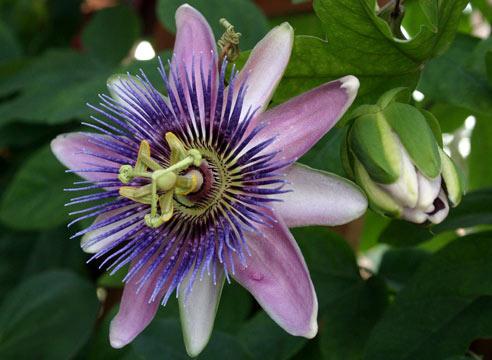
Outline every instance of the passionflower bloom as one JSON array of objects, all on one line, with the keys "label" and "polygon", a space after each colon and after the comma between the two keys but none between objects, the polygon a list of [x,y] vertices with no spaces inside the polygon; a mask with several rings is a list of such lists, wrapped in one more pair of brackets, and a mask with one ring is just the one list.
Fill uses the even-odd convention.
[{"label": "passionflower bloom", "polygon": [[98,114],[88,126],[98,131],[64,134],[52,141],[52,150],[64,165],[87,180],[80,182],[81,190],[99,190],[73,199],[71,203],[97,203],[75,212],[80,216],[73,222],[95,216],[94,224],[74,235],[82,237],[82,248],[115,271],[129,264],[119,311],[111,323],[110,342],[113,347],[120,348],[131,342],[152,320],[160,304],[165,304],[171,294],[177,291],[186,348],[191,356],[197,355],[205,346],[211,333],[224,279],[233,278],[248,290],[271,317],[290,334],[312,338],[317,332],[317,300],[306,264],[288,227],[316,224],[325,225],[343,224],[362,215],[367,207],[366,199],[356,186],[345,179],[293,163],[333,126],[353,101],[358,88],[358,80],[351,75],[323,85],[271,110],[264,112],[288,62],[293,42],[293,29],[286,23],[271,30],[253,50],[242,71],[226,77],[227,60],[217,52],[211,29],[201,14],[188,5],[183,5],[176,12],[177,31],[175,47],[168,76],[161,62],[159,69],[167,95],[161,95],[142,72],[135,77],[125,75],[112,77],[107,84],[112,96],[102,95],[100,104],[93,108]]},{"label": "passionflower bloom", "polygon": [[456,206],[461,202],[463,187],[459,170],[448,155],[442,150],[442,136],[436,119],[429,113],[397,101],[397,96],[403,89],[394,89],[383,95],[376,105],[364,105],[352,112],[354,119],[350,126],[342,152],[347,171],[364,190],[368,197],[371,208],[385,215],[417,223],[439,224],[448,216],[450,206]]}]

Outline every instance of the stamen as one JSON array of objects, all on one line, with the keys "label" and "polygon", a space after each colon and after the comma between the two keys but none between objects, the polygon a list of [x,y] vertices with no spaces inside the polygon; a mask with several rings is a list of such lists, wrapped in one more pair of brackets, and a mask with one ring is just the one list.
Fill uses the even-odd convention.
[{"label": "stamen", "polygon": [[234,62],[238,58],[240,53],[239,44],[241,33],[236,32],[233,25],[229,23],[226,19],[222,18],[219,21],[221,25],[225,27],[225,31],[221,38],[217,42],[220,49],[221,50],[219,60],[219,64],[222,64],[223,60],[226,56],[229,61]]},{"label": "stamen", "polygon": [[164,136],[171,150],[170,167],[164,168],[151,157],[149,143],[145,140],[141,141],[135,166],[125,165],[120,166],[118,179],[124,184],[129,184],[134,178],[143,178],[150,179],[150,183],[139,187],[127,186],[120,187],[119,192],[120,196],[127,198],[135,202],[151,205],[151,212],[144,217],[146,225],[152,228],[157,228],[171,219],[174,211],[173,198],[174,194],[179,195],[186,195],[199,190],[203,181],[198,171],[191,171],[185,176],[178,174],[193,165],[199,167],[202,161],[202,154],[196,149],[186,150],[184,145],[171,131]]}]

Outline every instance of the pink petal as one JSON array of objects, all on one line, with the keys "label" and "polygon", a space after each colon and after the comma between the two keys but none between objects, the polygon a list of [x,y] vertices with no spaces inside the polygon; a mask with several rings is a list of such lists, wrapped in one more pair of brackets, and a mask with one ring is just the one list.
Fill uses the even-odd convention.
[{"label": "pink petal", "polygon": [[[121,164],[103,159],[98,157],[84,153],[85,152],[95,153],[114,158],[121,158],[121,155],[114,153],[110,150],[101,146],[94,144],[94,139],[98,138],[103,139],[103,135],[89,133],[78,132],[59,135],[51,142],[51,150],[60,162],[68,168],[72,170],[78,170],[97,167],[112,167],[118,170]],[[91,172],[81,172],[77,175],[91,181],[110,180],[117,179],[117,173]]]},{"label": "pink petal", "polygon": [[[176,14],[176,26],[177,30],[172,63],[172,69],[177,68],[182,84],[186,84],[186,75],[191,81],[193,72],[197,82],[198,100],[200,112],[202,117],[204,116],[204,103],[201,82],[207,84],[209,71],[211,71],[212,89],[214,89],[217,79],[217,58],[215,41],[213,33],[209,25],[202,14],[188,4],[184,4],[177,9]],[[205,79],[202,79],[201,72],[202,67]],[[188,98],[188,105],[191,109],[191,104]],[[211,97],[215,97],[214,92]]]},{"label": "pink petal", "polygon": [[[111,322],[109,335],[110,343],[113,348],[121,348],[129,343],[145,329],[155,316],[160,304],[160,297],[149,303],[149,300],[154,290],[154,287],[160,274],[162,267],[158,267],[145,283],[138,293],[139,284],[138,282],[147,269],[145,266],[135,274],[125,285],[118,313]],[[132,264],[133,266],[139,261],[135,260]]]},{"label": "pink petal", "polygon": [[288,227],[315,225],[340,225],[351,221],[363,215],[367,208],[367,200],[365,196],[355,184],[344,178],[299,164],[295,164],[287,170],[287,178],[293,191],[278,197],[284,201],[275,204],[276,213],[286,222]]},{"label": "pink petal", "polygon": [[338,80],[327,83],[294,98],[260,115],[257,121],[261,123],[266,123],[266,128],[260,132],[256,142],[277,136],[276,141],[270,146],[268,150],[282,150],[281,157],[290,160],[296,160],[305,153],[324,135],[332,128],[350,106],[355,98],[359,85],[358,79],[353,76],[347,76]]},{"label": "pink petal", "polygon": [[278,218],[278,223],[272,228],[265,226],[259,226],[257,234],[248,235],[248,245],[251,251],[251,256],[246,259],[248,267],[244,268],[241,264],[236,265],[236,271],[233,276],[241,285],[248,289],[271,318],[289,333],[293,335],[311,338],[317,334],[317,316],[318,306],[315,291],[305,262],[298,246],[293,237],[282,220],[272,212],[268,212],[271,217]]},{"label": "pink petal", "polygon": [[244,114],[251,105],[252,110],[258,109],[262,111],[266,108],[277,86],[281,79],[289,60],[293,44],[294,35],[292,27],[287,23],[283,23],[270,31],[253,49],[245,65],[237,77],[235,88],[236,93],[239,89],[241,84],[246,82],[248,89],[245,96],[243,108]]}]

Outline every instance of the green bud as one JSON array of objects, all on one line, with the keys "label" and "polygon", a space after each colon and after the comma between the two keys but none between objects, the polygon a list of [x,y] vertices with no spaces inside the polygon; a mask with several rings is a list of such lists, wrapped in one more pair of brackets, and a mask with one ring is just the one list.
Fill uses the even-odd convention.
[{"label": "green bud", "polygon": [[355,110],[345,139],[342,144],[341,156],[346,172],[366,191],[371,208],[385,215],[419,223],[427,222],[439,223],[447,216],[450,204],[455,207],[461,200],[463,188],[459,172],[453,161],[443,152],[440,128],[435,118],[430,113],[424,112],[410,105],[398,102],[397,98],[405,94],[402,88],[390,91],[382,96],[376,105],[365,105]]}]

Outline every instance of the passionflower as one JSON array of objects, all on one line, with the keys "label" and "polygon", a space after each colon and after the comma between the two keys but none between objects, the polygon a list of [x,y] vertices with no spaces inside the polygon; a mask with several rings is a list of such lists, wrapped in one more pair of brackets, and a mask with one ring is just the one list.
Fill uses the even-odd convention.
[{"label": "passionflower", "polygon": [[446,218],[449,212],[450,206],[455,207],[460,203],[464,191],[459,170],[442,148],[442,137],[438,123],[432,114],[397,100],[404,89],[394,89],[383,95],[376,105],[364,105],[353,111],[353,119],[350,125],[342,151],[342,156],[346,170],[365,191],[372,209],[382,214],[416,223],[438,224]]},{"label": "passionflower", "polygon": [[82,237],[82,248],[115,272],[129,264],[119,311],[110,326],[110,342],[113,347],[120,348],[131,342],[152,320],[160,304],[165,304],[171,294],[177,291],[186,349],[194,357],[204,348],[210,336],[224,280],[232,277],[249,291],[272,318],[290,334],[312,338],[317,332],[317,300],[306,264],[288,226],[343,224],[362,215],[368,205],[365,196],[348,180],[293,163],[333,126],[354,100],[359,83],[353,75],[328,83],[272,109],[264,112],[289,60],[293,41],[293,29],[286,23],[271,30],[253,50],[243,69],[226,77],[227,59],[217,52],[211,29],[201,14],[190,6],[184,4],[176,12],[177,31],[174,52],[167,75],[163,63],[158,68],[167,94],[162,96],[142,71],[138,76],[123,75],[110,78],[108,85],[111,96],[100,95],[101,103],[93,108],[98,115],[86,125],[97,131],[65,134],[53,140],[52,149],[58,159],[72,171],[84,178],[79,188],[98,192],[73,198],[72,204],[97,202],[75,213],[79,215],[72,223],[95,216],[94,224],[74,235]]}]

